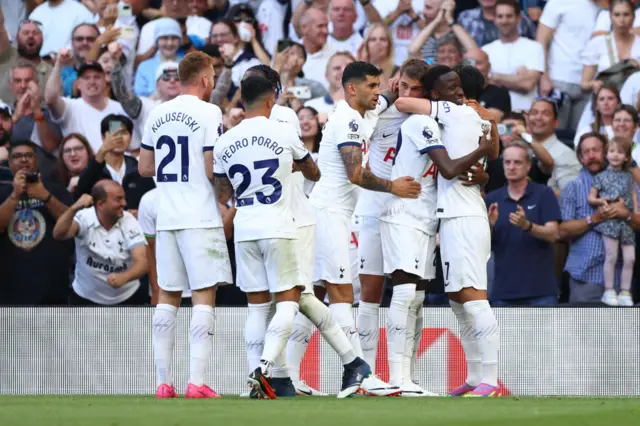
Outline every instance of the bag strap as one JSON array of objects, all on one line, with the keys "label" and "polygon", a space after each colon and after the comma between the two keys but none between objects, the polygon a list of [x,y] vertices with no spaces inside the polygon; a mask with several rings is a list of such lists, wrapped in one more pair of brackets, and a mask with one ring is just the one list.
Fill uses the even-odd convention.
[{"label": "bag strap", "polygon": [[615,54],[614,52],[613,41],[611,36],[610,34],[605,36],[605,40],[609,57],[611,65],[612,66],[616,64]]}]

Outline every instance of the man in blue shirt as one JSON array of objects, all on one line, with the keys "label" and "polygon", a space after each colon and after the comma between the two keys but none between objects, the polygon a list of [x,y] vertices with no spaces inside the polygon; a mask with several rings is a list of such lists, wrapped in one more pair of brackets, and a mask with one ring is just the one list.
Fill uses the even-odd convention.
[{"label": "man in blue shirt", "polygon": [[492,250],[495,256],[495,276],[489,297],[493,306],[548,306],[557,304],[558,286],[554,268],[554,252],[553,245],[557,238],[560,213],[558,202],[551,188],[529,181],[527,176],[532,166],[532,154],[525,142],[515,141],[503,150],[503,164],[507,185],[489,194],[485,200],[489,210],[489,218],[492,230]]}]

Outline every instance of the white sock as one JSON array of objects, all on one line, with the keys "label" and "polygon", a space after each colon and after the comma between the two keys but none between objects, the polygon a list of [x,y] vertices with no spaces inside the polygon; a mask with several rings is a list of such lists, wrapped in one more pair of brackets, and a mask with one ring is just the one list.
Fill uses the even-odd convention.
[{"label": "white sock", "polygon": [[157,386],[164,384],[173,385],[173,380],[171,368],[172,364],[173,351],[175,343],[175,335],[176,317],[178,308],[168,304],[158,304],[155,309],[152,321],[152,340],[154,352],[154,358],[156,369],[156,376]]},{"label": "white sock", "polygon": [[373,371],[375,371],[379,338],[379,304],[360,301],[356,322],[364,360],[368,363]]},{"label": "white sock", "polygon": [[310,339],[313,334],[314,327],[310,320],[303,314],[303,303],[301,297],[299,311],[295,318],[291,334],[287,343],[286,350],[286,359],[290,377],[292,381],[300,381],[300,366],[308,345]]},{"label": "white sock", "polygon": [[499,346],[499,327],[494,314],[487,300],[474,300],[476,301],[467,302],[463,305],[468,317],[472,319],[475,330],[475,334],[481,358],[482,366],[482,382],[493,386],[497,386],[497,365]]},{"label": "white sock", "polygon": [[248,313],[245,325],[244,335],[245,341],[245,347],[247,354],[249,372],[253,372],[259,365],[264,347],[264,343],[268,322],[268,318],[272,304],[271,302],[260,304],[248,304]]},{"label": "white sock", "polygon": [[204,375],[212,349],[212,343],[214,331],[215,317],[213,306],[203,305],[195,305],[192,310],[192,316],[190,328],[190,375],[189,382],[197,386],[201,386],[204,382]]},{"label": "white sock", "polygon": [[312,294],[302,294],[300,301],[300,309],[319,330],[324,338],[339,356],[343,365],[351,363],[356,357],[355,352],[349,340],[332,315],[329,308],[325,305]]},{"label": "white sock", "polygon": [[276,311],[274,316],[267,328],[263,353],[260,362],[260,366],[264,375],[270,375],[270,370],[280,355],[284,350],[293,328],[293,323],[298,312],[299,306],[297,302],[289,301],[276,303]]},{"label": "white sock", "polygon": [[403,380],[403,364],[406,341],[407,328],[409,309],[412,302],[415,297],[416,284],[402,284],[393,286],[393,293],[388,313],[387,324],[387,338],[389,369],[389,384],[394,385],[401,385]]},{"label": "white sock", "polygon": [[465,355],[467,366],[467,374],[466,383],[471,386],[476,386],[480,384],[482,379],[482,364],[479,347],[475,335],[475,330],[473,324],[472,317],[467,314],[464,306],[451,300],[449,302],[460,328],[460,337]]},{"label": "white sock", "polygon": [[423,307],[425,296],[425,291],[416,291],[416,299],[413,301],[419,301],[419,303],[416,307],[416,319],[415,323],[414,346],[412,350],[412,354],[410,366],[411,380],[413,380],[416,378],[417,364],[417,358],[421,342],[422,334],[424,326],[423,321]]},{"label": "white sock", "polygon": [[334,303],[329,306],[329,308],[331,315],[345,334],[349,341],[353,349],[356,356],[362,358],[362,350],[360,344],[358,333],[353,316],[352,309],[352,305],[349,303]]},{"label": "white sock", "polygon": [[417,326],[416,321],[418,311],[421,310],[425,295],[425,291],[416,291],[415,296],[409,307],[407,318],[406,335],[403,362],[403,378],[406,380],[413,380],[412,369],[412,362],[415,357],[415,352],[416,326]]},{"label": "white sock", "polygon": [[287,367],[285,350],[283,350],[275,361],[275,363],[271,371],[271,377],[276,378],[285,378],[289,377],[288,367]]}]

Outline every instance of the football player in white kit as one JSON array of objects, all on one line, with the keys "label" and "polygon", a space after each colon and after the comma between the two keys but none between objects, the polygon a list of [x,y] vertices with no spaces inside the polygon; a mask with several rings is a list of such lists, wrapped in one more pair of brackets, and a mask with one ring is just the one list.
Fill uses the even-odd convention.
[{"label": "football player in white kit", "polygon": [[[391,194],[365,190],[360,195],[354,214],[359,218],[360,228],[356,270],[360,275],[361,292],[357,320],[357,324],[364,360],[375,370],[379,338],[379,311],[384,283],[384,272],[379,218],[382,209],[395,197]],[[391,167],[396,154],[396,145],[400,128],[409,115],[401,112],[393,105],[381,113],[369,144],[368,157],[369,168],[377,176],[387,179],[391,178]],[[409,59],[399,69],[398,95],[402,97],[424,98],[421,79],[430,68],[423,60]],[[425,295],[424,288],[419,287],[416,293],[414,320],[419,325],[412,339],[417,337],[415,346],[419,344],[419,338],[422,332],[422,305]],[[435,179],[435,164],[428,172]],[[414,395],[414,392],[409,391],[402,396]],[[376,375],[370,376],[375,381]]]},{"label": "football player in white kit", "polygon": [[[329,298],[331,312],[351,342],[358,357],[362,355],[360,343],[352,313],[353,293],[349,252],[351,218],[357,201],[360,187],[381,192],[390,192],[402,198],[418,198],[421,186],[410,177],[402,177],[392,181],[377,177],[363,166],[362,145],[368,141],[374,129],[364,115],[368,113],[379,113],[388,106],[388,101],[379,94],[380,72],[374,65],[364,62],[355,62],[348,65],[343,72],[342,82],[345,93],[345,100],[339,102],[324,129],[319,156],[319,166],[324,173],[311,193],[310,200],[316,211],[316,224],[317,230],[313,280],[325,286]],[[399,394],[396,389],[392,393]]]},{"label": "football player in white kit", "polygon": [[218,107],[208,103],[214,84],[213,60],[202,52],[194,52],[185,56],[180,62],[178,71],[181,84],[181,95],[156,107],[151,113],[145,126],[138,172],[143,176],[156,176],[159,202],[157,221],[156,249],[158,274],[159,297],[153,318],[153,343],[158,387],[156,395],[160,398],[176,397],[171,371],[173,350],[175,342],[176,316],[183,290],[192,289],[193,312],[190,329],[190,377],[186,392],[186,398],[210,398],[220,396],[202,382],[212,348],[214,321],[215,285],[233,282],[222,221],[211,182],[213,178],[213,146],[222,131],[222,113]]},{"label": "football player in white kit", "polygon": [[[299,266],[304,279],[305,287],[300,297],[299,309],[287,347],[286,357],[278,361],[272,370],[271,382],[277,396],[292,396],[296,394],[321,396],[326,395],[310,387],[300,379],[300,364],[306,348],[305,335],[308,343],[315,325],[340,357],[348,375],[356,374],[357,367],[363,368],[363,362],[357,358],[350,342],[330,313],[329,309],[314,295],[312,282],[315,241],[315,215],[304,191],[305,176],[298,170],[291,175],[290,196],[297,231],[296,252],[299,257]],[[248,306],[249,311],[245,328],[245,340],[250,372],[258,366],[264,344],[268,318],[273,308],[273,303],[255,304],[250,302]],[[290,124],[299,138],[301,133],[298,117],[292,109],[274,104],[268,119]],[[260,65],[249,68],[242,79],[252,76],[261,76],[270,81],[277,99],[281,92],[280,75],[273,69],[265,65]],[[342,389],[339,397],[346,397],[359,389]],[[302,331],[303,327],[309,331]]]},{"label": "football player in white kit", "polygon": [[[479,187],[475,185],[465,185],[457,178],[461,171],[443,173],[443,169],[439,166],[437,201],[437,216],[440,220],[440,243],[445,289],[450,299],[450,304],[460,326],[461,339],[467,361],[468,375],[465,383],[450,392],[452,396],[496,397],[500,395],[497,379],[497,359],[499,347],[499,326],[487,300],[487,261],[490,255],[491,239],[487,211]],[[416,99],[400,99],[397,104],[398,108],[406,112],[426,112],[443,125],[443,144],[451,158],[461,158],[476,150],[484,132],[491,128],[490,123],[481,119],[474,109],[464,104],[465,97],[477,100],[484,87],[484,79],[479,72],[471,67],[462,67],[466,92],[462,91],[460,74],[445,66],[436,66],[429,71],[424,80],[431,102],[426,100],[421,108],[409,108],[407,104],[415,105]]]},{"label": "football player in white kit", "polygon": [[320,171],[303,144],[294,128],[288,124],[269,119],[277,98],[272,84],[265,76],[246,76],[241,83],[241,96],[245,109],[245,118],[241,123],[222,136],[216,145],[214,167],[216,192],[219,202],[224,203],[235,193],[237,211],[234,221],[234,236],[237,264],[237,284],[246,293],[250,304],[271,304],[272,294],[276,303],[276,311],[267,328],[263,351],[259,365],[249,376],[248,382],[264,398],[275,399],[276,395],[271,382],[272,369],[283,352],[292,330],[294,319],[298,312],[301,291],[305,287],[296,250],[296,228],[291,199],[292,169],[294,161],[306,178],[317,182],[320,176]]}]

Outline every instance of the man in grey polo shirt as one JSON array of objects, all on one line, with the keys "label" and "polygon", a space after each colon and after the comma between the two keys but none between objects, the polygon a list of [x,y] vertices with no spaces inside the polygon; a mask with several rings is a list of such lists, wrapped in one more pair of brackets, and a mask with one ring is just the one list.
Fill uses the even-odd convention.
[{"label": "man in grey polo shirt", "polygon": [[83,194],[80,199],[59,218],[53,231],[54,237],[59,240],[75,238],[76,264],[71,301],[73,305],[122,305],[141,304],[148,301],[148,296],[140,286],[139,278],[147,272],[146,242],[140,226],[134,216],[124,210],[126,206],[124,190],[117,182],[110,180],[102,180],[94,185],[91,196]]}]

